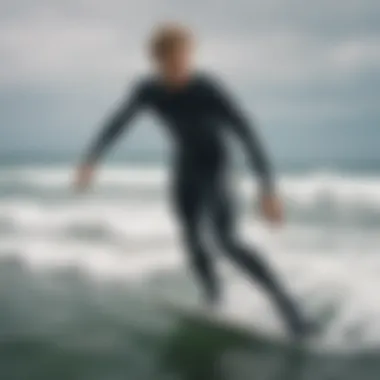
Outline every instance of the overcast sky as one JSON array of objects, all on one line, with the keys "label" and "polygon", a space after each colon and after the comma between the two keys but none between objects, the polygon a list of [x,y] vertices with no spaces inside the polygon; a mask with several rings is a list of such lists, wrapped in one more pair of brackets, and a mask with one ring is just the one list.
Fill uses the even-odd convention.
[{"label": "overcast sky", "polygon": [[[269,144],[281,156],[328,155],[380,157],[378,146],[380,139],[380,2],[376,0],[321,0],[312,2],[303,0],[201,0],[1,0],[0,9],[0,150],[4,152],[28,150],[78,150],[98,128],[103,117],[127,90],[131,78],[147,69],[144,47],[151,28],[159,21],[172,20],[181,21],[194,28],[200,43],[199,62],[202,67],[212,68],[224,76],[231,89],[242,101],[248,112],[255,115]],[[132,137],[134,148],[143,142],[149,147],[159,144],[154,128],[143,128],[154,123],[149,117],[143,117]]]}]

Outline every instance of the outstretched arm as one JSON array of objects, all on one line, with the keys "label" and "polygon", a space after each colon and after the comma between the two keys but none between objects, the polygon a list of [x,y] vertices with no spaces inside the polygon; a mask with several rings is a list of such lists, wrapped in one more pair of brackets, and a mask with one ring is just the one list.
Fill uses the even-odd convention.
[{"label": "outstretched arm", "polygon": [[254,168],[260,177],[263,189],[267,193],[273,191],[274,186],[270,164],[267,156],[257,132],[253,125],[249,121],[241,109],[239,109],[235,103],[218,84],[212,84],[212,95],[216,103],[217,111],[220,116],[231,128],[242,144],[248,156],[249,162],[251,167]]},{"label": "outstretched arm", "polygon": [[273,179],[270,165],[262,144],[257,133],[242,111],[238,108],[226,93],[218,86],[212,83],[211,88],[211,95],[214,100],[217,113],[223,121],[227,122],[235,134],[239,139],[243,145],[247,154],[251,165],[260,176],[262,186],[261,203],[262,212],[267,219],[278,224],[282,219],[282,209],[280,201],[276,198]]},{"label": "outstretched arm", "polygon": [[249,158],[250,166],[254,168],[258,174],[261,180],[262,188],[265,193],[270,193],[274,191],[274,182],[272,174],[272,170],[267,156],[262,143],[255,128],[249,124],[245,117],[241,112],[237,110],[231,105],[225,110],[228,114],[231,124],[230,124],[233,130],[243,145]]},{"label": "outstretched arm", "polygon": [[90,164],[94,164],[103,156],[106,151],[116,140],[125,129],[130,126],[130,123],[142,105],[143,94],[141,88],[134,88],[129,99],[123,103],[109,119],[92,145],[85,159],[85,163]]},{"label": "outstretched arm", "polygon": [[135,88],[132,92],[128,100],[124,102],[116,111],[107,122],[94,142],[87,153],[83,162],[80,166],[77,174],[76,183],[76,187],[79,189],[83,189],[88,186],[93,176],[95,164],[103,156],[105,152],[111,145],[130,124],[130,123],[143,104],[143,98],[144,96],[142,88]]}]

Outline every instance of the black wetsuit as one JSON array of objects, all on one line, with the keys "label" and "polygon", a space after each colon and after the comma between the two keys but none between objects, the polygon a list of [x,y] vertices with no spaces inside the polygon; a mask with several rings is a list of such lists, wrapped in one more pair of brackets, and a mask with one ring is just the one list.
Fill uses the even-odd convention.
[{"label": "black wetsuit", "polygon": [[173,198],[176,212],[178,216],[192,264],[204,287],[210,300],[214,301],[219,296],[219,285],[210,253],[206,245],[202,221],[206,213],[210,219],[217,242],[228,257],[254,280],[258,281],[262,286],[272,296],[291,329],[296,332],[302,328],[301,319],[295,307],[268,267],[254,250],[248,249],[238,241],[234,226],[230,195],[226,185],[225,178],[227,155],[225,132],[230,131],[236,135],[245,147],[251,164],[261,177],[263,191],[268,192],[272,191],[272,183],[268,163],[257,137],[242,113],[220,87],[219,83],[208,76],[197,74],[185,86],[177,89],[169,87],[156,78],[143,80],[133,89],[132,93],[106,126],[90,152],[88,161],[94,162],[120,134],[140,110],[148,108],[160,117],[173,139],[176,152],[176,165],[173,186]]}]

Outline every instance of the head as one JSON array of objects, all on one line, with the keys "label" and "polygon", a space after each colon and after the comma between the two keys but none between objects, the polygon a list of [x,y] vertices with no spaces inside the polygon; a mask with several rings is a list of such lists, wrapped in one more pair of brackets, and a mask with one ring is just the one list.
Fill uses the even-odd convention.
[{"label": "head", "polygon": [[193,45],[194,43],[192,33],[186,28],[176,24],[165,24],[157,28],[153,34],[150,44],[150,52],[153,62],[159,73],[167,81],[175,83],[180,83],[188,77],[192,67],[192,61]]}]

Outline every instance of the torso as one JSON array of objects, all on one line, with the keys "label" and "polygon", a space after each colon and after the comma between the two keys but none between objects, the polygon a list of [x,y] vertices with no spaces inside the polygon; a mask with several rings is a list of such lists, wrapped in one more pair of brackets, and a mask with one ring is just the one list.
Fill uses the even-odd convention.
[{"label": "torso", "polygon": [[223,134],[221,130],[221,120],[218,112],[218,108],[210,91],[205,81],[200,77],[195,77],[184,87],[176,89],[171,89],[158,81],[153,79],[146,81],[143,90],[144,103],[157,114],[174,138],[179,160],[186,161],[186,164],[199,164],[206,167],[215,165],[219,163],[224,159],[226,151],[224,144]]}]

